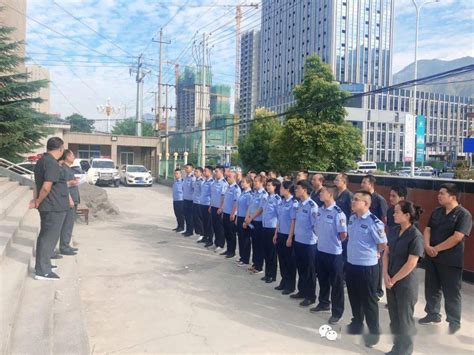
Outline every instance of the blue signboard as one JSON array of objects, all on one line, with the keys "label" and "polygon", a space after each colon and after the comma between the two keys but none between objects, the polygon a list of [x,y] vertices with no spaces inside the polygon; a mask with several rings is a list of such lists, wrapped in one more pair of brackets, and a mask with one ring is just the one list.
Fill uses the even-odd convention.
[{"label": "blue signboard", "polygon": [[426,120],[425,116],[421,115],[418,115],[416,119],[416,162],[423,162],[425,157],[425,142],[426,124]]},{"label": "blue signboard", "polygon": [[474,138],[464,138],[464,142],[463,147],[464,147],[463,152],[468,153],[474,153]]}]

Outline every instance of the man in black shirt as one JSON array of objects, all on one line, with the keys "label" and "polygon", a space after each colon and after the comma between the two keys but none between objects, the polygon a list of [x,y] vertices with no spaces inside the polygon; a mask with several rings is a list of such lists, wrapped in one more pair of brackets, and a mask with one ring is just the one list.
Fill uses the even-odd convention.
[{"label": "man in black shirt", "polygon": [[51,137],[47,143],[47,151],[44,155],[37,163],[35,167],[35,180],[36,188],[34,192],[34,198],[30,203],[29,207],[38,209],[41,221],[41,226],[36,245],[36,261],[35,268],[36,274],[35,279],[40,280],[56,280],[60,277],[53,272],[50,260],[60,236],[60,232],[70,205],[68,188],[66,179],[64,174],[61,174],[61,169],[57,161],[62,155],[64,151],[64,142],[59,137]]},{"label": "man in black shirt", "polygon": [[320,193],[324,183],[325,179],[323,175],[321,174],[315,174],[312,176],[311,183],[313,190],[310,196],[313,201],[319,206],[317,207],[321,207],[325,204],[321,201],[320,197]]},{"label": "man in black shirt", "polygon": [[[372,203],[370,207],[370,212],[376,216],[380,220],[385,224],[387,223],[387,214],[388,206],[386,201],[383,196],[382,196],[375,191],[376,182],[376,178],[372,175],[366,175],[363,179],[361,183],[361,189],[371,193],[372,199]],[[382,283],[383,285],[382,256],[379,259],[379,281],[377,289],[377,295],[379,299],[383,297],[384,293]]]},{"label": "man in black shirt", "polygon": [[[344,213],[346,217],[346,221],[348,221],[352,213],[352,201],[353,193],[346,188],[349,182],[349,178],[347,174],[343,173],[339,173],[334,180],[334,184],[337,189],[337,195],[335,200],[336,204]],[[344,264],[347,260],[347,246],[348,240],[347,238],[342,242],[343,252],[343,256]]]},{"label": "man in black shirt", "polygon": [[458,193],[457,186],[452,182],[441,185],[438,195],[438,200],[441,206],[434,210],[424,231],[425,267],[425,292],[426,304],[425,311],[427,315],[418,322],[422,324],[437,323],[441,321],[440,308],[441,294],[445,299],[445,307],[450,333],[453,334],[460,329],[461,313],[461,292],[464,251],[464,239],[469,236],[472,226],[472,214],[458,203]]}]

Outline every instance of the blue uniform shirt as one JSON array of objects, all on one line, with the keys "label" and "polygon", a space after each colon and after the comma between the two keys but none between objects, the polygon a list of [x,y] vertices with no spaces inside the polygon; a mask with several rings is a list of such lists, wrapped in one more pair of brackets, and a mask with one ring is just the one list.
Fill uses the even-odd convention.
[{"label": "blue uniform shirt", "polygon": [[222,178],[219,180],[215,179],[211,187],[211,206],[213,207],[220,208],[221,206],[221,199],[224,195],[228,187],[228,184],[224,178]]},{"label": "blue uniform shirt", "polygon": [[183,179],[179,178],[181,179],[175,179],[172,190],[173,190],[173,201],[183,201]]},{"label": "blue uniform shirt", "polygon": [[294,215],[293,210],[298,207],[298,202],[292,195],[290,198],[281,200],[278,206],[278,232],[282,234],[288,235],[290,231],[291,224],[294,219]]},{"label": "blue uniform shirt", "polygon": [[200,204],[200,201],[202,186],[204,182],[204,179],[201,177],[195,179],[193,193],[193,203],[196,204]]},{"label": "blue uniform shirt", "polygon": [[262,224],[264,228],[276,228],[277,224],[278,216],[277,214],[278,210],[278,206],[281,201],[281,197],[275,193],[263,198],[261,207],[263,211],[262,214]]},{"label": "blue uniform shirt", "polygon": [[249,189],[248,190],[242,191],[237,201],[237,217],[246,217],[246,216],[252,195],[252,191],[253,190]]},{"label": "blue uniform shirt", "polygon": [[[251,217],[252,217],[259,208],[261,208],[263,198],[268,196],[267,192],[262,188],[253,193],[249,206],[249,210],[248,210]],[[262,221],[262,213],[253,220],[258,221]]]},{"label": "blue uniform shirt", "polygon": [[228,187],[225,193],[224,200],[223,213],[230,214],[232,213],[234,206],[234,204],[238,202],[237,201],[241,193],[241,190],[237,183],[232,184],[228,186]]},{"label": "blue uniform shirt", "polygon": [[337,255],[342,254],[342,243],[339,237],[339,233],[347,232],[346,216],[340,207],[339,208],[334,202],[331,206],[327,207],[324,204],[319,210],[317,214],[316,232],[318,239],[318,250],[328,254]]},{"label": "blue uniform shirt", "polygon": [[183,196],[184,200],[192,201],[193,199],[195,177],[193,173],[189,173],[184,179],[183,192]]},{"label": "blue uniform shirt", "polygon": [[356,214],[352,214],[348,223],[348,236],[347,256],[348,262],[353,265],[366,266],[373,266],[378,263],[378,259],[377,255],[378,251],[378,244],[388,243],[384,229],[384,224],[374,215],[369,211],[359,218]]},{"label": "blue uniform shirt", "polygon": [[201,205],[210,206],[211,194],[211,189],[213,182],[214,184],[214,180],[212,177],[205,179],[201,187],[201,191],[200,202]]},{"label": "blue uniform shirt", "polygon": [[317,236],[315,232],[316,218],[317,218],[318,208],[317,204],[309,198],[304,201],[299,203],[296,209],[294,209],[295,223],[295,241],[305,244],[309,245],[313,245],[317,243]]}]

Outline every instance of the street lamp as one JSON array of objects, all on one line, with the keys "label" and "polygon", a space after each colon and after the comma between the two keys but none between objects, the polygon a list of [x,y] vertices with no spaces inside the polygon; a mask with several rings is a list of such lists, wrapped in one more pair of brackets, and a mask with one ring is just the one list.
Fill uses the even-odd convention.
[{"label": "street lamp", "polygon": [[[417,106],[416,102],[417,86],[416,84],[418,67],[417,58],[418,44],[419,22],[420,15],[422,7],[431,3],[439,3],[441,0],[428,0],[422,1],[412,0],[416,10],[416,19],[415,42],[415,61],[414,76],[415,82],[413,92],[413,103],[412,108],[414,116],[416,117],[416,106]],[[415,168],[416,154],[414,153],[412,158],[411,165],[411,176],[414,177]],[[416,133],[411,139],[416,140]],[[416,142],[415,140],[415,153],[416,151]]]}]

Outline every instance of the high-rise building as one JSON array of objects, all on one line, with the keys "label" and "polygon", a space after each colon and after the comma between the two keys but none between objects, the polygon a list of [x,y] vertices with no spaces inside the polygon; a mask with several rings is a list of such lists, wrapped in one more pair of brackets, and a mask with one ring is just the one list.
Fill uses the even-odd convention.
[{"label": "high-rise building", "polygon": [[[44,101],[40,103],[33,103],[32,108],[39,112],[46,113],[50,112],[50,83],[45,87],[40,89],[38,93],[33,96],[39,97]],[[39,65],[28,65],[26,68],[27,73],[29,73],[28,81],[46,80],[50,80],[49,70]]]},{"label": "high-rise building", "polygon": [[[239,113],[239,122],[245,122],[254,118],[254,115],[257,104],[258,96],[258,77],[259,69],[260,47],[260,31],[251,30],[245,32],[241,37],[241,54],[240,77],[240,90]],[[246,135],[249,123],[243,123],[239,125],[239,135]]]},{"label": "high-rise building", "polygon": [[215,115],[230,115],[230,105],[231,87],[227,85],[214,85],[211,87],[210,108],[211,118]]},{"label": "high-rise building", "polygon": [[390,85],[391,79],[394,0],[321,0],[317,1],[299,0],[262,0],[262,16],[258,106],[263,106],[279,113],[285,111],[293,102],[292,89],[302,81],[306,56],[317,53],[332,69],[336,80],[340,82],[379,85]]},{"label": "high-rise building", "polygon": [[[12,33],[9,35],[12,41],[16,42],[20,41],[24,43],[19,45],[18,56],[25,58],[25,46],[24,44],[26,36],[26,18],[27,4],[26,0],[0,0],[0,23],[4,26],[9,27],[14,29]],[[25,66],[23,63],[18,66],[18,72],[25,72]]]}]

